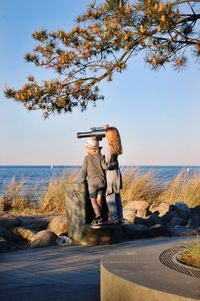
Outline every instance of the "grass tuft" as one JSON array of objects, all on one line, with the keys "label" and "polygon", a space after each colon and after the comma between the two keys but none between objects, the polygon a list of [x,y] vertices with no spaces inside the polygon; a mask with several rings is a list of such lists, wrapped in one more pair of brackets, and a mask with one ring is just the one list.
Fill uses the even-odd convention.
[{"label": "grass tuft", "polygon": [[48,185],[48,187],[47,191],[42,194],[39,204],[39,210],[43,212],[62,212],[66,211],[65,200],[65,184],[71,182],[76,182],[77,177],[77,173],[74,172],[69,175],[63,175],[56,177],[52,177]]},{"label": "grass tuft", "polygon": [[185,249],[187,250],[177,256],[177,260],[184,264],[197,268],[200,268],[200,241],[193,243],[189,244],[189,246]]},{"label": "grass tuft", "polygon": [[159,200],[162,201],[172,204],[177,201],[181,201],[185,203],[190,207],[194,207],[198,205],[200,205],[200,172],[195,171],[190,173],[183,172],[179,173],[167,186],[165,190],[163,191],[159,197]]},{"label": "grass tuft", "polygon": [[140,174],[139,170],[137,169],[132,169],[134,170],[130,170],[123,172],[122,176],[123,178],[123,188],[121,192],[122,199],[123,201],[123,205],[124,205],[130,201],[137,200],[144,200],[150,203],[150,204],[156,202],[157,202],[159,196],[163,189],[162,186],[155,181],[155,173],[153,172],[147,172],[144,174]]}]

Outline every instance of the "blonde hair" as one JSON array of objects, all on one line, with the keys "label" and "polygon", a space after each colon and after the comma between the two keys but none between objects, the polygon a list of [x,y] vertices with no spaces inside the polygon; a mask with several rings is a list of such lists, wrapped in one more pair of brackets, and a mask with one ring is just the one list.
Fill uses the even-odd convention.
[{"label": "blonde hair", "polygon": [[117,155],[122,154],[123,151],[122,148],[121,140],[119,132],[116,127],[108,127],[106,130],[106,136],[108,143],[111,148],[111,150],[112,154],[116,154]]},{"label": "blonde hair", "polygon": [[86,146],[87,152],[89,152],[89,154],[97,154],[101,151],[100,150],[99,148],[94,148]]}]

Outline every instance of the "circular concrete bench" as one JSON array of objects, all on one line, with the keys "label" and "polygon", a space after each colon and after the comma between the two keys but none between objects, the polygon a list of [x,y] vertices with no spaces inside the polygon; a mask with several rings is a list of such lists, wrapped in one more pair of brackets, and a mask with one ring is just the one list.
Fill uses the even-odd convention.
[{"label": "circular concrete bench", "polygon": [[160,255],[167,249],[176,245],[178,243],[170,240],[167,243],[157,244],[155,240],[152,241],[152,245],[136,248],[132,247],[127,251],[117,252],[104,256],[101,261],[101,301],[172,301],[185,301],[200,300],[200,278],[195,277],[173,270],[162,263],[159,259]]}]

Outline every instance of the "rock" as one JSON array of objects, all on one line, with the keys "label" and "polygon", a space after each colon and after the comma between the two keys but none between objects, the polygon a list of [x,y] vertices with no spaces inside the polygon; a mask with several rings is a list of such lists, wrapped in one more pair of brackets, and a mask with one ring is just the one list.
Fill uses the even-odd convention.
[{"label": "rock", "polygon": [[58,236],[62,234],[66,234],[68,232],[67,223],[67,219],[66,215],[60,215],[62,216],[57,216],[52,219],[48,225],[48,230],[54,233]]},{"label": "rock", "polygon": [[0,252],[4,252],[8,251],[9,247],[8,248],[8,243],[4,238],[0,236]]},{"label": "rock", "polygon": [[1,226],[0,227],[0,236],[4,238],[6,240],[11,241],[15,241],[16,239],[16,237],[14,236],[12,232],[11,232],[7,229]]},{"label": "rock", "polygon": [[137,225],[146,225],[146,219],[145,219],[135,216],[134,220],[134,224]]},{"label": "rock", "polygon": [[139,217],[140,218],[146,218],[147,214],[147,208],[149,207],[149,203],[145,201],[130,201],[124,206],[123,211],[123,215],[126,220],[130,223],[136,222],[135,221],[135,216]]},{"label": "rock", "polygon": [[159,212],[157,211],[155,212],[149,216],[150,217],[146,220],[146,224],[151,227],[152,226],[156,224],[161,224],[165,225],[166,224],[162,216],[161,218],[159,215]]},{"label": "rock", "polygon": [[19,219],[13,215],[7,212],[1,211],[0,212],[0,226],[4,227],[4,228],[8,229],[22,225],[21,224],[20,219]]},{"label": "rock", "polygon": [[171,219],[168,224],[168,227],[183,226],[185,226],[187,223],[188,222],[184,219],[179,217],[175,217]]},{"label": "rock", "polygon": [[193,208],[191,208],[191,214],[194,215],[200,215],[200,205],[197,206]]},{"label": "rock", "polygon": [[123,211],[123,216],[124,218],[127,222],[132,224],[134,222],[136,214],[136,209],[134,209],[124,206]]},{"label": "rock", "polygon": [[149,237],[166,236],[168,237],[172,235],[171,231],[166,227],[161,224],[155,224],[155,225],[151,227],[146,229],[143,233],[145,236]]},{"label": "rock", "polygon": [[192,216],[189,220],[187,226],[188,227],[194,229],[199,229],[200,227],[200,215],[195,215],[197,214],[193,215]]},{"label": "rock", "polygon": [[147,216],[147,210],[139,209],[138,209],[136,213],[136,216],[142,218],[146,218]]},{"label": "rock", "polygon": [[153,212],[157,211],[157,204],[153,203],[149,206],[149,208],[148,209],[150,213],[155,213]]},{"label": "rock", "polygon": [[168,222],[167,223],[175,217],[180,217],[177,210],[173,210],[171,211],[170,211],[163,215],[162,218],[166,221],[164,222]]},{"label": "rock", "polygon": [[159,212],[159,216],[163,216],[164,215],[168,212],[170,211],[170,204],[168,204],[164,202],[163,202],[161,203],[160,203],[158,207],[155,209]]},{"label": "rock", "polygon": [[143,209],[141,210],[146,210],[148,209],[150,205],[147,201],[142,201],[142,200],[140,201],[131,201],[127,203],[129,204],[127,204],[129,208],[135,209],[138,210]]},{"label": "rock", "polygon": [[183,236],[188,236],[195,235],[199,232],[198,231],[194,229],[188,228],[181,226],[179,227],[177,227],[173,229],[171,229],[172,233],[173,238],[174,237]]},{"label": "rock", "polygon": [[177,210],[178,216],[186,220],[190,218],[191,217],[191,213],[186,212],[188,211],[181,210]]},{"label": "rock", "polygon": [[40,247],[44,247],[55,244],[57,236],[53,233],[48,230],[44,230],[40,231],[33,236],[30,242],[30,247],[33,248]]},{"label": "rock", "polygon": [[126,225],[128,226],[124,227],[124,231],[125,235],[129,237],[130,238],[139,238],[143,236],[143,232],[146,228],[146,226],[141,224],[135,225],[135,224],[133,225]]},{"label": "rock", "polygon": [[191,213],[191,209],[187,206],[188,205],[182,202],[176,202],[174,206],[175,206],[175,210],[179,211],[178,212],[178,214],[181,218],[185,219],[188,219],[189,218]]},{"label": "rock", "polygon": [[176,202],[174,205],[176,209],[188,212],[189,213],[190,213],[190,209],[187,205],[186,203],[182,202]]},{"label": "rock", "polygon": [[51,216],[31,216],[33,217],[27,216],[22,216],[24,217],[20,217],[20,219],[21,223],[24,228],[32,230],[39,231],[47,229],[49,222],[51,221],[53,217]]},{"label": "rock", "polygon": [[30,240],[31,240],[36,233],[36,231],[35,231],[21,227],[16,227],[18,228],[14,228],[13,231],[14,234],[23,239]]}]

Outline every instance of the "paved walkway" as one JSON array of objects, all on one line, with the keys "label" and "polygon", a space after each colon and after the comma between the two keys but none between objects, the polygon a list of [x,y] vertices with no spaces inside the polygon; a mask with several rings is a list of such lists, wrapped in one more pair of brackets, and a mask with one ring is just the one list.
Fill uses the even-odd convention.
[{"label": "paved walkway", "polygon": [[187,240],[178,238],[174,239],[170,238],[158,238],[156,239],[137,240],[133,241],[109,246],[84,247],[78,246],[60,247],[56,246],[52,247],[36,249],[32,249],[14,252],[0,254],[0,300],[7,301],[48,301],[54,300],[65,301],[86,301],[96,301],[100,300],[100,276],[99,274],[100,260],[103,255],[116,252],[119,253],[119,250],[127,251],[131,249],[152,246],[152,245],[163,244],[164,250]]}]

